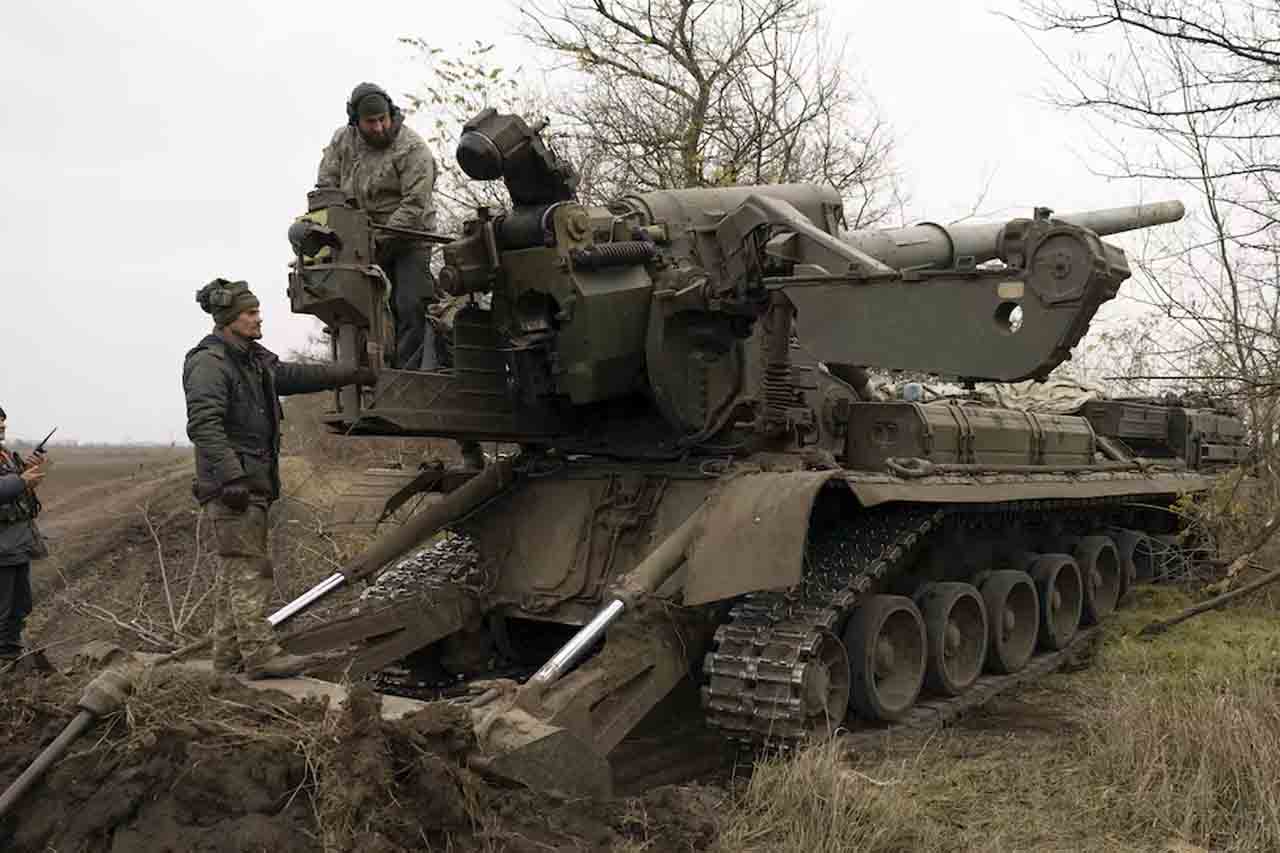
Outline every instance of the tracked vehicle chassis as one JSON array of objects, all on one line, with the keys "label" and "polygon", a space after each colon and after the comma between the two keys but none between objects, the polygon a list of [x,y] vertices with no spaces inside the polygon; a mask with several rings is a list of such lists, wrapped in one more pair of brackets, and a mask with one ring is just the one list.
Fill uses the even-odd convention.
[{"label": "tracked vehicle chassis", "polygon": [[[813,653],[824,637],[840,636],[857,607],[874,594],[889,592],[908,594],[931,581],[972,581],[977,573],[1016,563],[1023,554],[1069,547],[1071,539],[1093,530],[1126,529],[1142,517],[1161,534],[1167,525],[1158,508],[1167,498],[1136,503],[1120,499],[1060,500],[936,507],[903,505],[882,507],[839,520],[848,535],[812,533],[805,577],[797,588],[781,592],[750,594],[734,605],[705,657],[701,673],[703,702],[709,723],[733,739],[748,743],[773,745],[805,739],[826,728],[842,726],[850,730],[884,727],[850,712],[836,719],[813,719],[814,704],[803,695],[815,669],[824,665]],[[920,700],[897,724],[915,726],[947,721],[999,694],[1056,669],[1096,636],[1100,626],[1082,626],[1062,650],[1042,648],[1015,673],[985,673],[959,696],[939,697],[923,692]],[[978,552],[967,561],[963,553],[940,559],[937,551],[963,542],[968,531]],[[965,566],[975,557],[985,567],[975,572]]]},{"label": "tracked vehicle chassis", "polygon": [[[356,612],[294,634],[288,642],[296,652],[354,643],[346,675],[374,675],[386,691],[421,698],[482,699],[474,715],[494,771],[533,786],[586,794],[610,794],[617,780],[646,775],[627,769],[634,756],[653,751],[630,738],[681,681],[698,687],[704,720],[697,742],[705,747],[711,730],[737,748],[787,748],[843,730],[860,739],[888,729],[938,725],[1063,665],[1097,636],[1097,626],[1081,624],[1085,583],[1070,554],[1103,551],[1173,529],[1166,507],[1188,480],[1185,476],[1147,477],[1127,494],[1070,498],[930,504],[893,501],[867,507],[842,472],[748,470],[737,476],[672,466],[622,474],[591,465],[523,486],[460,526],[473,536],[452,535],[421,557],[419,574],[391,571],[380,585],[398,589],[388,601],[371,595]],[[995,573],[1031,589],[1045,573],[1079,577],[1073,611],[1023,659],[947,681],[951,692],[936,690],[933,649],[987,647],[988,625],[940,617],[927,597],[938,591],[973,608]],[[628,601],[625,616],[590,642],[557,680],[541,683],[529,674],[617,591],[686,528],[697,531],[671,553],[679,569]],[[866,685],[882,676],[875,668],[892,657],[930,661],[927,672],[908,673],[891,707],[881,707]],[[898,612],[889,645],[906,637],[906,646],[887,652],[855,637],[860,618],[887,603]],[[549,579],[538,597],[503,593],[505,572]],[[708,564],[716,568],[707,600],[689,600]],[[755,589],[774,583],[783,589],[724,595],[746,573]],[[1010,487],[969,479],[970,488],[995,495]],[[917,609],[918,641],[901,632]],[[1023,484],[1052,489],[1046,478],[1023,477]],[[795,547],[796,576],[782,563]],[[750,556],[750,565],[736,564],[733,554]],[[1118,563],[1107,570],[1118,586]]]}]

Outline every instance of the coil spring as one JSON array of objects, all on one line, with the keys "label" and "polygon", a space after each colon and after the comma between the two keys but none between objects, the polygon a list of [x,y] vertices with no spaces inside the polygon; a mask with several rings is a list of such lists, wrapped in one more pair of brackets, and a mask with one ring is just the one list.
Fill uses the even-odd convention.
[{"label": "coil spring", "polygon": [[635,240],[601,244],[582,250],[572,251],[570,256],[576,268],[590,270],[611,267],[644,264],[656,257],[658,247],[652,242]]},{"label": "coil spring", "polygon": [[790,365],[785,362],[769,362],[763,368],[762,384],[766,421],[775,424],[785,424],[787,416],[787,412],[794,404],[794,390],[792,386]]}]

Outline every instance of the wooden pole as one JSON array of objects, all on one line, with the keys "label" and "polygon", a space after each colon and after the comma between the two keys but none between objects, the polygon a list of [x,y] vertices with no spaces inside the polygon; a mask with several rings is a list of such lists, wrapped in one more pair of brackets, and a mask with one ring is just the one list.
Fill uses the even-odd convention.
[{"label": "wooden pole", "polygon": [[[1160,634],[1172,627],[1202,613],[1220,608],[1231,601],[1244,596],[1280,579],[1280,569],[1271,572],[1236,589],[1189,608],[1168,619],[1155,621],[1142,628],[1137,636],[1148,637]],[[1241,571],[1254,554],[1247,553],[1235,559],[1228,570],[1228,575]]]}]

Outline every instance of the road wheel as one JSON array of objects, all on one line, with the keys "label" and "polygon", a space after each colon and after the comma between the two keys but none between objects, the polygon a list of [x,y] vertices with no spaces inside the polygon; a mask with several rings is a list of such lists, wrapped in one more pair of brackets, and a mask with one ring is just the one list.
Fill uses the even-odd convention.
[{"label": "road wheel", "polygon": [[911,600],[902,596],[874,595],[854,611],[845,630],[844,639],[850,660],[851,682],[851,706],[862,717],[875,720],[892,721],[904,715],[914,704],[922,686],[926,668],[926,633],[922,615]]},{"label": "road wheel", "polygon": [[1122,581],[1122,571],[1116,546],[1109,536],[1094,535],[1081,538],[1075,547],[1074,556],[1082,578],[1084,591],[1082,617],[1084,624],[1099,624],[1113,612],[1119,599]]},{"label": "road wheel", "polygon": [[957,696],[969,688],[981,674],[988,644],[987,613],[983,599],[975,587],[965,583],[944,582],[927,584],[916,594],[916,602],[924,618],[927,641],[927,663],[925,683],[931,691],[948,696]]},{"label": "road wheel", "polygon": [[1139,582],[1149,582],[1153,574],[1153,563],[1151,551],[1146,535],[1138,531],[1118,528],[1113,528],[1108,532],[1116,545],[1117,553],[1120,562],[1122,583],[1119,604],[1130,598]]},{"label": "road wheel", "polygon": [[849,658],[844,645],[836,636],[824,631],[811,651],[805,669],[801,693],[806,729],[818,737],[831,737],[844,720],[849,705],[851,672]]},{"label": "road wheel", "polygon": [[987,667],[994,672],[1004,674],[1016,672],[1024,667],[1034,653],[1040,620],[1040,606],[1035,584],[1026,572],[1005,570],[991,573],[982,583],[981,590],[988,616],[989,632]]},{"label": "road wheel", "polygon": [[1032,566],[1030,573],[1036,585],[1040,603],[1039,642],[1043,648],[1056,651],[1065,648],[1075,634],[1079,625],[1083,604],[1083,591],[1079,570],[1073,558],[1063,554],[1046,554],[1039,557]]}]

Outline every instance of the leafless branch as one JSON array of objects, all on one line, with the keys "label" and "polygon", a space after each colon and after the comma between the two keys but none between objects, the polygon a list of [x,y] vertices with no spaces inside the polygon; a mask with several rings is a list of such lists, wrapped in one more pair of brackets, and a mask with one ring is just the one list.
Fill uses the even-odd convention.
[{"label": "leafless branch", "polygon": [[146,504],[139,507],[144,521],[155,545],[157,560],[162,582],[162,588],[165,596],[171,627],[176,631],[180,630],[179,622],[175,610],[164,558],[163,548],[155,525],[152,521]]},{"label": "leafless branch", "polygon": [[[88,617],[104,622],[124,631],[134,634],[149,644],[162,648],[177,648],[180,644],[169,639],[142,625],[135,619],[126,621],[110,610],[95,604],[68,598],[67,603],[74,610]],[[179,638],[188,639],[179,632],[174,632]]]},{"label": "leafless branch", "polygon": [[[1253,434],[1267,449],[1280,435],[1276,421],[1280,370],[1280,124],[1274,107],[1280,100],[1280,21],[1273,8],[1239,0],[1211,4],[1187,0],[1023,0],[1023,16],[1017,19],[1062,78],[1051,100],[1065,108],[1090,111],[1114,128],[1098,136],[1099,174],[1169,185],[1196,198],[1182,227],[1149,238],[1136,262],[1137,302],[1151,309],[1139,328],[1131,327],[1116,349],[1130,344],[1129,369],[1108,371],[1138,382],[1204,382],[1218,393],[1243,401]],[[1064,33],[1099,48],[1059,62],[1049,44]]]},{"label": "leafless branch", "polygon": [[[460,57],[447,55],[418,38],[402,40],[420,51],[434,81],[410,97],[411,107],[433,122],[432,142],[451,149],[460,124],[485,105],[522,113],[535,104],[552,119],[552,143],[561,154],[580,168],[579,195],[588,203],[601,203],[624,194],[660,189],[808,181],[831,184],[844,196],[852,227],[882,220],[897,186],[891,130],[869,97],[857,88],[847,72],[843,45],[830,42],[814,0],[548,0],[523,7],[523,36],[550,58],[551,94],[536,94],[526,74],[518,80],[494,66],[486,45],[478,45]],[[465,180],[450,163],[442,163],[438,192],[447,218],[461,219],[489,191]]]}]

